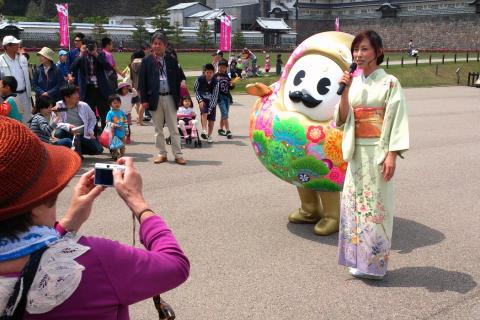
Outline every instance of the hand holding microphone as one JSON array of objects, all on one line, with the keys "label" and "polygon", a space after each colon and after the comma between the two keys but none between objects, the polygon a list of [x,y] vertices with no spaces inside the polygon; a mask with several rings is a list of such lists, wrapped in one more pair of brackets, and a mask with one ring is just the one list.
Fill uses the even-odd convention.
[{"label": "hand holding microphone", "polygon": [[338,95],[342,95],[347,85],[349,86],[351,84],[352,80],[352,73],[356,70],[357,66],[357,64],[356,63],[352,63],[349,68],[349,71],[345,71],[344,74],[340,80],[340,84],[339,88],[337,92]]}]

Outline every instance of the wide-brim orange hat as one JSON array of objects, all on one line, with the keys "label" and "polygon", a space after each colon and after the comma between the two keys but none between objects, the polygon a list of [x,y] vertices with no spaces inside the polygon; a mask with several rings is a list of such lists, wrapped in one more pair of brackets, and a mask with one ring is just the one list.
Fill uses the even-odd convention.
[{"label": "wide-brim orange hat", "polygon": [[60,193],[81,166],[81,159],[75,152],[62,146],[55,146],[44,143],[24,125],[16,120],[2,116],[0,116],[0,221],[18,215],[26,213]]}]

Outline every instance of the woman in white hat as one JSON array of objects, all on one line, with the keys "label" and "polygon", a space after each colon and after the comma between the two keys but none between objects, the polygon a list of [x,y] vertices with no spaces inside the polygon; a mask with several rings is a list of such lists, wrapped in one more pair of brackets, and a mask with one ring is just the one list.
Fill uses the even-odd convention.
[{"label": "woman in white hat", "polygon": [[55,101],[58,101],[60,99],[59,94],[59,90],[61,86],[65,84],[65,81],[60,70],[58,68],[54,63],[55,55],[54,51],[51,48],[43,47],[37,54],[41,63],[34,74],[32,84],[37,97],[40,96],[47,96],[51,98]]}]

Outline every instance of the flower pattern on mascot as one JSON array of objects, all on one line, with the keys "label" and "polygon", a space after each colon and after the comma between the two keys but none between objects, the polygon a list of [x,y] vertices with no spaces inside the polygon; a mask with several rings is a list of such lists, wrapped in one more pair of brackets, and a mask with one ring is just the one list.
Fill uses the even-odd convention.
[{"label": "flower pattern on mascot", "polygon": [[249,94],[261,97],[255,103],[250,119],[250,137],[255,153],[266,169],[281,179],[296,186],[301,200],[301,207],[290,214],[289,219],[291,223],[316,223],[314,233],[321,235],[327,235],[338,231],[339,201],[339,193],[342,189],[347,165],[342,158],[342,132],[336,126],[333,120],[333,113],[341,97],[336,93],[339,87],[338,81],[352,62],[350,47],[354,36],[340,32],[323,32],[310,37],[298,46],[291,55],[278,82],[269,87],[261,83],[249,84],[246,89]]}]

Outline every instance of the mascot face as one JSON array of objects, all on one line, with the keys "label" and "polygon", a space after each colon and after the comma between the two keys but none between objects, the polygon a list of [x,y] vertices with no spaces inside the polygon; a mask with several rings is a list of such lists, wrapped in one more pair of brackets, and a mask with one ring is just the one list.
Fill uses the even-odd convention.
[{"label": "mascot face", "polygon": [[283,94],[283,98],[285,106],[288,111],[297,112],[305,115],[313,120],[322,121],[327,121],[331,119],[334,112],[335,105],[338,101],[338,96],[336,92],[339,86],[338,81],[341,77],[343,73],[342,69],[334,62],[329,58],[316,54],[309,54],[297,60],[290,71],[285,83],[285,88]]},{"label": "mascot face", "polygon": [[276,176],[299,187],[320,191],[342,191],[347,164],[343,160],[341,145],[342,132],[336,128],[333,118],[334,108],[341,98],[336,93],[339,86],[338,81],[351,63],[350,46],[354,36],[339,32],[325,32],[310,37],[297,47],[290,57],[279,81],[271,86],[272,93],[257,100],[250,118],[250,136],[255,153],[263,165]]}]

